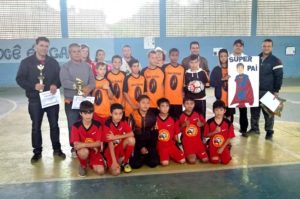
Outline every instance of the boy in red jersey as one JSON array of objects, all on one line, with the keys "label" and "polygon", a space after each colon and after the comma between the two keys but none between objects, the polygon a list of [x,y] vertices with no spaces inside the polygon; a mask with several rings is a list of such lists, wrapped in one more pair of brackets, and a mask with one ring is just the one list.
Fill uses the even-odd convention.
[{"label": "boy in red jersey", "polygon": [[226,111],[226,107],[224,102],[220,100],[218,100],[214,102],[213,107],[213,111],[215,115],[216,116],[212,118],[207,121],[204,132],[205,137],[210,138],[208,144],[209,156],[211,163],[217,163],[228,164],[232,158],[230,152],[231,145],[230,144],[231,139],[235,137],[233,125],[232,124],[228,119],[224,118],[224,115]]},{"label": "boy in red jersey", "polygon": [[121,170],[120,165],[126,174],[132,171],[132,170],[129,164],[129,159],[133,152],[135,144],[135,140],[133,132],[129,125],[127,121],[122,120],[123,116],[123,105],[115,103],[111,105],[110,111],[111,113],[111,118],[107,120],[103,128],[104,135],[104,139],[108,144],[108,148],[105,149],[104,155],[107,161],[107,165],[111,174],[116,176],[120,174]]},{"label": "boy in red jersey", "polygon": [[185,97],[183,101],[185,109],[185,111],[180,115],[179,122],[180,127],[182,134],[182,141],[184,152],[186,158],[188,163],[193,164],[197,163],[196,162],[197,158],[201,160],[203,162],[208,162],[208,158],[205,147],[201,139],[201,130],[202,128],[205,124],[205,120],[202,115],[201,115],[193,110],[195,106],[195,101],[191,98]]},{"label": "boy in red jersey", "polygon": [[94,107],[92,103],[88,101],[84,101],[80,104],[80,108],[79,112],[82,118],[82,120],[75,123],[72,128],[71,133],[71,143],[73,144],[77,154],[77,157],[80,163],[79,171],[79,175],[83,177],[87,175],[87,163],[89,162],[90,167],[98,174],[100,175],[104,174],[104,163],[102,157],[101,152],[103,145],[101,141],[101,131],[102,129],[100,123],[94,120],[92,120],[93,116]]},{"label": "boy in red jersey", "polygon": [[175,141],[175,135],[178,130],[175,124],[174,119],[170,116],[169,115],[170,103],[168,99],[164,98],[160,98],[157,102],[159,113],[157,117],[156,126],[157,131],[158,129],[158,139],[157,148],[160,159],[160,161],[161,165],[165,166],[169,165],[169,160],[170,158],[176,162],[179,163],[185,163],[184,153],[176,146]]}]

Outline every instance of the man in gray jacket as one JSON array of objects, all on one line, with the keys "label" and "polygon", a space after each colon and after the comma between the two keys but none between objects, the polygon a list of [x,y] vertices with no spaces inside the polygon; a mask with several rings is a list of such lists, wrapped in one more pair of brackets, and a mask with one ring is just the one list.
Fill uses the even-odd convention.
[{"label": "man in gray jacket", "polygon": [[[71,133],[72,125],[80,119],[79,110],[72,109],[72,105],[73,97],[78,94],[75,88],[76,83],[76,79],[82,80],[84,85],[82,91],[84,96],[88,96],[95,87],[95,79],[92,70],[86,62],[81,61],[80,46],[79,44],[74,43],[69,45],[69,50],[70,60],[62,66],[60,73],[60,78],[61,84],[64,90],[65,104],[65,112],[67,117],[69,134],[69,140]],[[77,155],[72,145],[70,143],[72,156],[74,159]]]}]

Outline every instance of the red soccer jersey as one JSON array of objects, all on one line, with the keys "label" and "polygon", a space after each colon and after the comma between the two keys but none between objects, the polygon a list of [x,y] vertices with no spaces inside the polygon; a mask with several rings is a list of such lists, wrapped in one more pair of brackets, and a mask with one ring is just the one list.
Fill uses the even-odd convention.
[{"label": "red soccer jersey", "polygon": [[188,120],[190,122],[189,126],[183,128],[182,131],[183,134],[182,141],[184,141],[199,140],[201,143],[200,129],[197,125],[198,121],[199,121],[204,124],[205,124],[205,120],[202,115],[198,114],[198,113],[194,111],[189,115],[187,115],[184,111],[181,115],[179,119],[179,123],[180,125],[184,123],[184,122]]},{"label": "red soccer jersey", "polygon": [[157,146],[159,147],[157,148],[171,146],[169,145],[175,144],[174,140],[174,136],[175,136],[177,131],[174,120],[173,119],[170,115],[166,119],[162,120],[160,116],[157,116],[156,127],[158,131],[158,141]]},{"label": "red soccer jersey", "polygon": [[217,127],[218,125],[221,129],[220,132],[210,137],[210,147],[214,147],[218,148],[223,146],[227,139],[230,139],[235,137],[234,130],[233,126],[231,122],[225,118],[224,118],[220,124],[217,124],[214,118],[214,117],[210,119],[209,119],[206,124],[205,126],[204,135],[205,136],[207,137],[208,133],[213,132]]},{"label": "red soccer jersey", "polygon": [[94,120],[92,120],[91,126],[87,129],[86,129],[81,121],[76,122],[72,127],[71,136],[71,143],[77,142],[90,143],[94,142],[101,141],[101,137],[102,129],[100,123]]},{"label": "red soccer jersey", "polygon": [[[114,124],[111,119],[108,119],[105,124],[103,128],[103,141],[105,142],[109,142],[111,141],[107,140],[107,135],[108,135],[110,131],[115,135],[123,135],[132,132],[132,130],[128,123],[129,122],[124,121],[120,121],[117,125]],[[113,141],[115,145],[116,146],[123,141],[121,140],[115,140]]]}]

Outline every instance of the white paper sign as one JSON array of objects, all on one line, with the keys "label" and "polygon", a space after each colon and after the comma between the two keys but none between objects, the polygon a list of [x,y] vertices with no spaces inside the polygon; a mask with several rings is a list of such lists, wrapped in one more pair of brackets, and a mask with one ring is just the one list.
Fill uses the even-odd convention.
[{"label": "white paper sign", "polygon": [[261,102],[262,103],[273,112],[275,112],[275,111],[280,104],[280,102],[272,93],[268,91],[260,100]]},{"label": "white paper sign", "polygon": [[49,91],[47,91],[39,93],[40,97],[41,103],[42,108],[45,108],[59,104],[60,104],[61,100],[60,90],[58,88],[56,92],[54,95]]},{"label": "white paper sign", "polygon": [[73,98],[72,105],[72,109],[79,109],[80,107],[81,102],[84,101],[89,101],[94,104],[95,97],[89,96],[86,97],[82,96],[74,96]]},{"label": "white paper sign", "polygon": [[237,107],[241,108],[246,107],[258,107],[259,103],[259,56],[246,56],[236,57],[230,56],[228,59],[228,74],[230,77],[228,81],[228,104],[230,108]]},{"label": "white paper sign", "polygon": [[155,38],[153,37],[144,37],[144,49],[154,49],[155,47]]}]

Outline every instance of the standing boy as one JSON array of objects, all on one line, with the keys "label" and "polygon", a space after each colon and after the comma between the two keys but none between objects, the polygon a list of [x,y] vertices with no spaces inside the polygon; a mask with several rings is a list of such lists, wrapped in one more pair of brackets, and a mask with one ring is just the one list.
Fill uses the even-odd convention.
[{"label": "standing boy", "polygon": [[103,143],[101,141],[101,135],[102,131],[101,124],[93,119],[94,106],[91,102],[87,101],[81,102],[79,112],[81,116],[82,120],[75,123],[72,128],[71,137],[71,143],[73,144],[77,154],[77,157],[80,163],[79,171],[79,175],[83,177],[87,175],[87,164],[89,164],[90,168],[94,170],[98,175],[104,174],[104,164],[103,159],[101,153],[103,147]]},{"label": "standing boy", "polygon": [[171,48],[173,49],[170,49],[169,54],[170,63],[163,66],[164,76],[165,74],[165,79],[164,90],[165,96],[170,102],[170,116],[172,116],[175,120],[179,119],[179,117],[182,111],[183,91],[185,70],[183,66],[179,64],[178,63],[179,54],[179,50],[175,48]]}]

